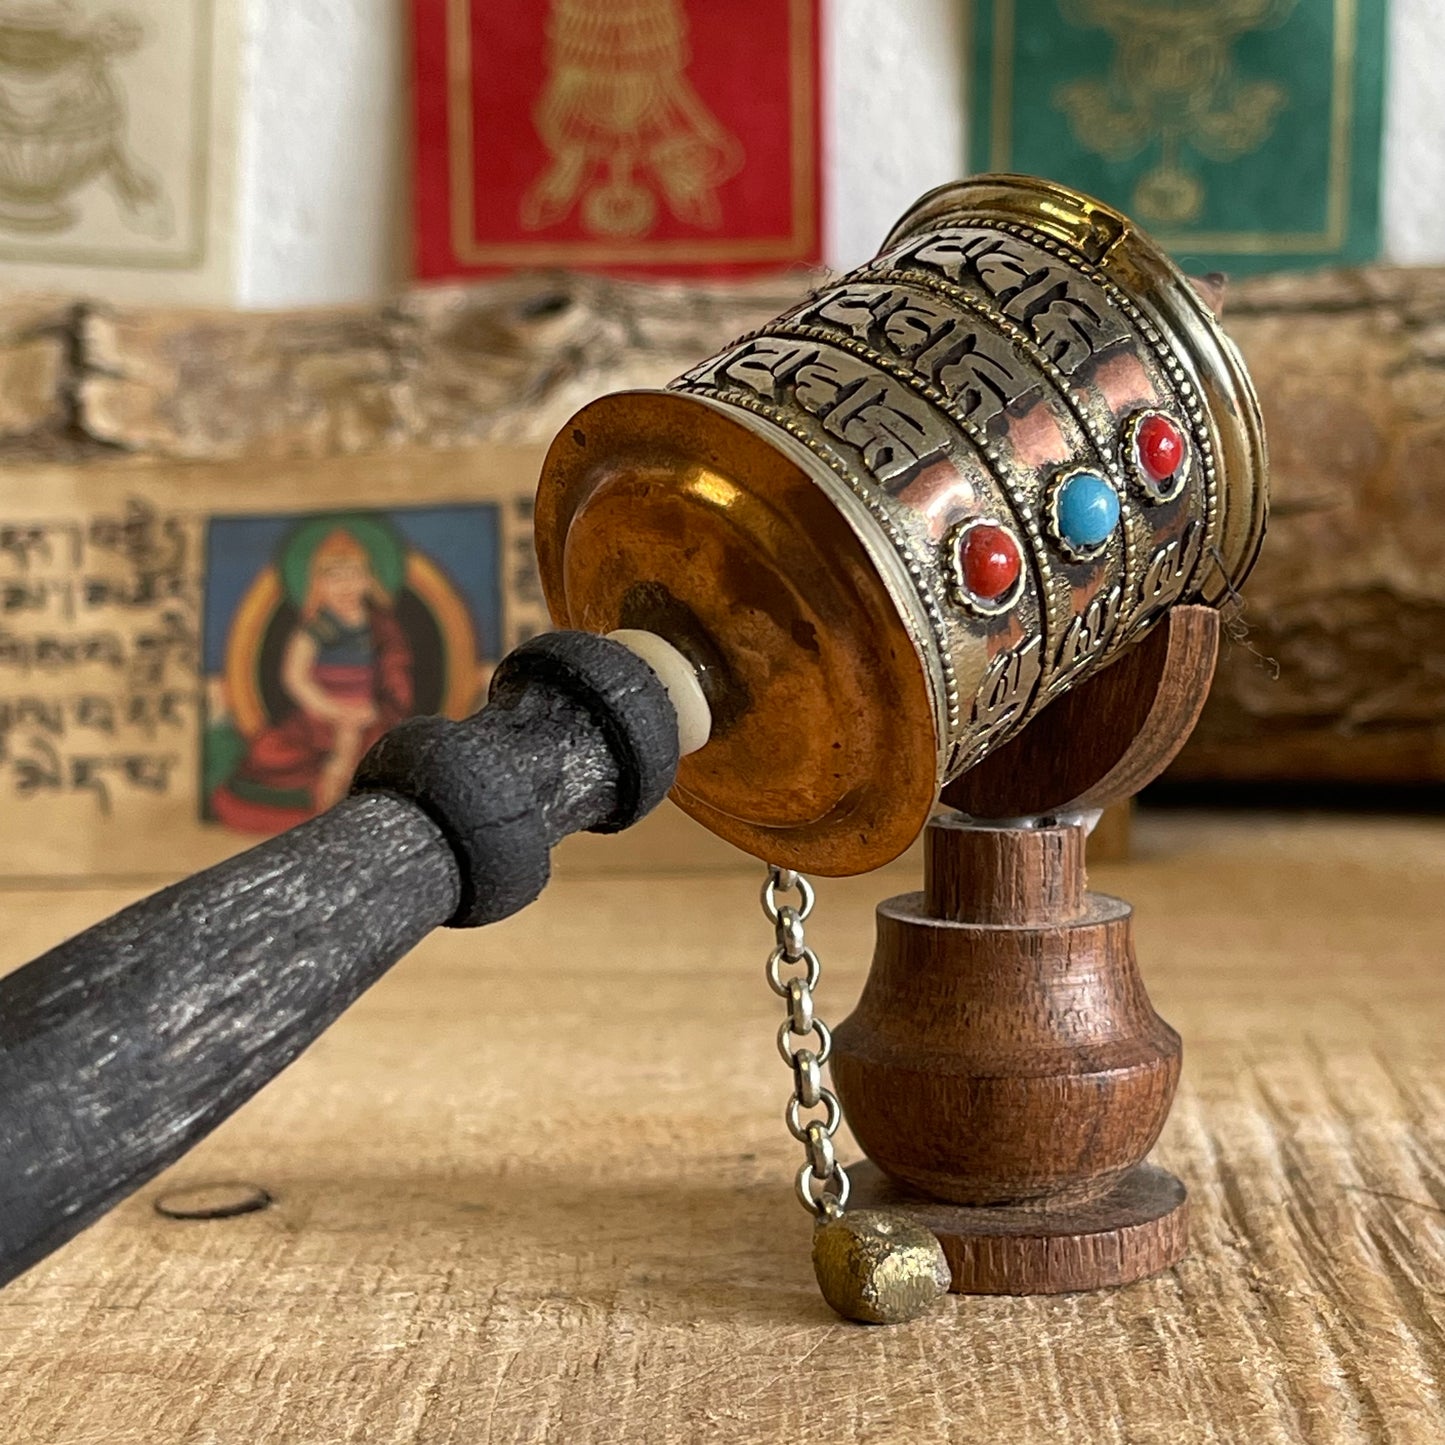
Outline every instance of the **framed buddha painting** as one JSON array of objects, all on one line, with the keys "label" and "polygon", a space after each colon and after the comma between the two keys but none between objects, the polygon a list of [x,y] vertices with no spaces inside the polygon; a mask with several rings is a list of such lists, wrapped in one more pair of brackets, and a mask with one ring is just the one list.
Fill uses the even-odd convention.
[{"label": "framed buddha painting", "polygon": [[242,832],[271,834],[313,816],[342,798],[358,760],[383,732],[413,713],[465,717],[479,706],[501,647],[497,507],[488,504],[375,511],[335,512],[303,517],[220,517],[210,520],[203,645],[207,688],[200,796],[204,819]]}]

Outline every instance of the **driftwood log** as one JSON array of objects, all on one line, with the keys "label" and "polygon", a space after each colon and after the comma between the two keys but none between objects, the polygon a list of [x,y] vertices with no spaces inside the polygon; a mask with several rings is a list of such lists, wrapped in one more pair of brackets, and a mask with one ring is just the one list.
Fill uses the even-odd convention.
[{"label": "driftwood log", "polygon": [[[271,314],[209,314],[26,300],[0,306],[0,465],[141,455],[160,461],[322,457],[420,445],[446,449],[480,442],[546,440],[577,406],[608,389],[660,383],[730,338],[793,303],[815,278],[799,274],[739,288],[647,286],[576,276],[523,276],[471,289],[416,292],[388,306]],[[1271,445],[1275,502],[1271,536],[1197,733],[1169,774],[1176,779],[1445,782],[1445,269],[1371,269],[1244,280],[1229,292],[1227,318],[1261,389]]]}]

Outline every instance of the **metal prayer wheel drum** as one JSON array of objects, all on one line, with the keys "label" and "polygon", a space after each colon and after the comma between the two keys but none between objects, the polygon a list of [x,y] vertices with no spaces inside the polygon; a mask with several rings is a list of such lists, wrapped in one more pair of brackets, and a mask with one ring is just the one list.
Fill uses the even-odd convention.
[{"label": "metal prayer wheel drum", "polygon": [[823,874],[859,873],[896,857],[920,832],[941,788],[1021,729],[1051,700],[1131,646],[1176,602],[1221,603],[1245,578],[1260,547],[1266,516],[1265,451],[1257,401],[1239,355],[1194,287],[1152,241],[1112,208],[1050,183],[995,175],[942,188],[921,200],[896,227],[878,257],[659,391],[614,394],[583,408],[551,445],[537,501],[537,548],[549,606],[557,624],[597,631],[639,626],[662,633],[697,663],[716,714],[712,741],[682,764],[673,799],[713,831],[761,858]]}]

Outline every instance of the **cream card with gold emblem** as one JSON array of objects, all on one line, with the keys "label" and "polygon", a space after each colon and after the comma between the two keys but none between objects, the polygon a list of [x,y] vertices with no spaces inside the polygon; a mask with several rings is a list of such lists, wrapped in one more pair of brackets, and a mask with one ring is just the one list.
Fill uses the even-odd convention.
[{"label": "cream card with gold emblem", "polygon": [[239,41],[238,0],[0,0],[0,291],[42,290],[128,301],[228,302],[234,299],[232,248]]}]

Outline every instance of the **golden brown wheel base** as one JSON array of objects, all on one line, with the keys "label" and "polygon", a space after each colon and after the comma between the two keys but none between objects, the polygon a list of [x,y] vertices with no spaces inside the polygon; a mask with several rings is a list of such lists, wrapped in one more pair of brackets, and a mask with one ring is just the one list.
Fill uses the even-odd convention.
[{"label": "golden brown wheel base", "polygon": [[849,1207],[896,1209],[930,1230],[940,1240],[950,1265],[953,1293],[1019,1295],[1065,1293],[1129,1284],[1177,1264],[1187,1251],[1188,1207],[1184,1183],[1168,1172],[1146,1162],[1131,1169],[1108,1194],[1089,1203],[1058,1207],[1012,1208],[968,1207],[930,1199],[895,1186],[869,1161],[849,1170],[853,1186]]}]

